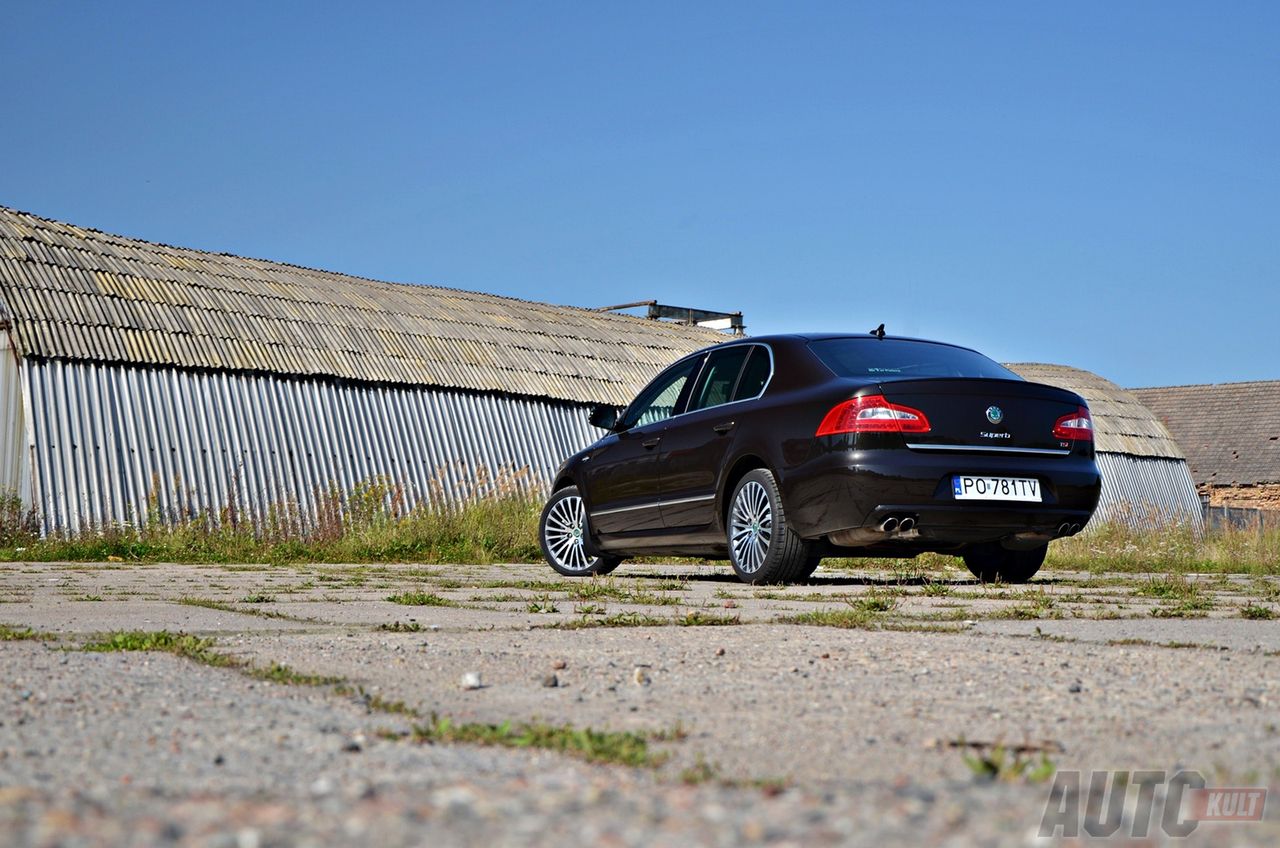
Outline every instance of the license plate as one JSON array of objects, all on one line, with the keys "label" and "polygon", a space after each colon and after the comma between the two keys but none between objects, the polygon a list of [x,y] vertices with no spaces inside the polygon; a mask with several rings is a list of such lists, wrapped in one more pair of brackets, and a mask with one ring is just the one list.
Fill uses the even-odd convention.
[{"label": "license plate", "polygon": [[1034,502],[1041,502],[1040,485],[1037,479],[960,475],[953,475],[953,491],[955,500],[992,500]]}]

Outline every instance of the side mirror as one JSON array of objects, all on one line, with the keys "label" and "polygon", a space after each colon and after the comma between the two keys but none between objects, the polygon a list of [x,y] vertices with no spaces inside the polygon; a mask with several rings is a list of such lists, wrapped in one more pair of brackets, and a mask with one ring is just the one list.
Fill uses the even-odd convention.
[{"label": "side mirror", "polygon": [[618,422],[619,412],[616,407],[608,405],[596,405],[591,410],[588,419],[589,423],[596,427],[612,432],[616,429]]}]

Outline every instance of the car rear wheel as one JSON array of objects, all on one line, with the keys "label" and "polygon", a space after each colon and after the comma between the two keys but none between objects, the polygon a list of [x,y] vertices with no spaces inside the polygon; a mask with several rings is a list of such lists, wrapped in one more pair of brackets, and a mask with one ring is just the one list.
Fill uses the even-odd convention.
[{"label": "car rear wheel", "polygon": [[1039,547],[1026,550],[1011,550],[1004,548],[997,543],[971,546],[963,554],[964,562],[973,575],[983,582],[1026,583],[1036,574],[1045,560],[1048,548],[1047,544]]},{"label": "car rear wheel", "polygon": [[765,469],[757,469],[747,473],[737,484],[730,502],[727,531],[730,560],[739,578],[747,583],[777,583],[800,579],[808,575],[809,545],[789,527],[779,490],[773,474]]},{"label": "car rear wheel", "polygon": [[553,494],[542,511],[539,536],[541,550],[548,563],[559,573],[566,576],[584,576],[609,574],[620,564],[622,558],[609,556],[594,556],[588,552],[585,545],[589,530],[585,504],[576,487],[571,486],[560,490]]},{"label": "car rear wheel", "polygon": [[797,582],[809,579],[821,564],[822,557],[810,556],[798,573],[794,575],[792,579]]}]

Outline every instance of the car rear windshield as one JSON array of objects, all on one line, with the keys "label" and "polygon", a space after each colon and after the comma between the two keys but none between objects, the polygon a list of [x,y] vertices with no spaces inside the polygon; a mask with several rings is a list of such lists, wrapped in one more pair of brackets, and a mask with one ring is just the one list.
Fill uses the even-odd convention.
[{"label": "car rear windshield", "polygon": [[809,346],[822,362],[839,376],[869,378],[881,380],[929,377],[960,377],[1022,380],[1019,376],[989,358],[971,350],[936,343],[889,339],[859,338],[837,338],[813,341]]}]

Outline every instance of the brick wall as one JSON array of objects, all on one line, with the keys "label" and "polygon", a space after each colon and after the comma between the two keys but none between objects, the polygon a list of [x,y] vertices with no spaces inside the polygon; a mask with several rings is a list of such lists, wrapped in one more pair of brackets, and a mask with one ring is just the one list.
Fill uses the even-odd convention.
[{"label": "brick wall", "polygon": [[1249,486],[1221,486],[1199,487],[1202,495],[1208,494],[1210,506],[1242,507],[1280,511],[1280,483]]}]

